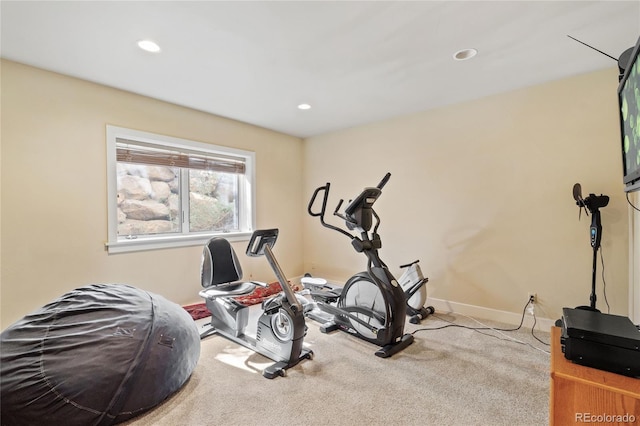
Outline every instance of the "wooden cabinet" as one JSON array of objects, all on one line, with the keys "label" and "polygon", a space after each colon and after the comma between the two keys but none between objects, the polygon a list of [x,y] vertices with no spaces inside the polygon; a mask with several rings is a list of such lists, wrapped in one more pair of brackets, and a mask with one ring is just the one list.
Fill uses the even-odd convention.
[{"label": "wooden cabinet", "polygon": [[561,329],[557,327],[552,327],[551,334],[551,375],[550,398],[550,424],[561,426],[575,424],[640,425],[640,379],[633,378],[575,364],[565,358],[562,352],[560,341]]}]

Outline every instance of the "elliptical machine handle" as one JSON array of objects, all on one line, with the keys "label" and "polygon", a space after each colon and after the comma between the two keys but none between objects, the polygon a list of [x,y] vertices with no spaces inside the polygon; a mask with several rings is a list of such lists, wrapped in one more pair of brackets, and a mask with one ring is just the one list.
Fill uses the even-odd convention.
[{"label": "elliptical machine handle", "polygon": [[[326,210],[326,207],[330,185],[330,183],[326,183],[326,185],[316,188],[308,205],[308,212],[311,216],[315,217],[319,217],[323,218]],[[315,203],[316,198],[320,191],[324,191],[322,204],[320,212],[314,213],[312,210],[312,208]]]},{"label": "elliptical machine handle", "polygon": [[383,178],[377,186],[378,189],[382,190],[382,189],[386,184],[389,180],[391,176],[391,173],[388,172]]},{"label": "elliptical machine handle", "polygon": [[[308,205],[308,212],[311,216],[320,218],[320,221],[323,226],[341,233],[351,239],[355,238],[349,233],[344,230],[326,222],[324,218],[325,213],[327,204],[330,187],[330,183],[328,182],[323,186],[316,188],[314,192]],[[324,191],[323,195],[323,199],[321,209],[318,213],[313,211],[313,206],[315,202],[318,195],[321,191]],[[342,199],[336,209],[336,213],[340,207],[342,203]]]}]

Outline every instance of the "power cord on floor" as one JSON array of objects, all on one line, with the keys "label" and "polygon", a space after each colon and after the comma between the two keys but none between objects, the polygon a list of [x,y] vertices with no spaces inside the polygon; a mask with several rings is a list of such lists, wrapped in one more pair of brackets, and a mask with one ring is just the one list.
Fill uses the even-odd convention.
[{"label": "power cord on floor", "polygon": [[[510,331],[515,331],[519,330],[522,326],[524,321],[525,314],[527,307],[531,304],[530,300],[527,300],[527,303],[524,308],[522,313],[522,317],[519,325],[515,328],[507,329],[503,329],[493,328],[488,326],[479,328],[477,327],[472,327],[451,323],[447,325],[438,327],[428,328],[422,328],[418,329],[410,334],[414,334],[419,331],[423,331],[438,330],[450,327],[456,327],[469,329],[474,330],[485,330]],[[431,315],[446,322],[450,322],[450,321],[440,318],[435,315]],[[461,315],[466,317],[466,315],[461,314]]]},{"label": "power cord on floor", "polygon": [[[521,341],[505,334],[501,332],[519,331],[524,323],[525,314],[527,309],[532,302],[531,299],[528,299],[523,309],[520,324],[515,328],[495,328],[482,323],[476,319],[462,314],[458,314],[476,322],[483,327],[473,327],[457,324],[433,314],[431,316],[446,322],[450,323],[446,325],[437,327],[421,328],[414,331],[410,334],[414,334],[420,331],[428,331],[439,330],[451,327],[463,328],[477,332],[481,334],[503,340],[510,341],[528,346],[549,355],[549,352],[543,349],[541,349],[529,343]],[[533,313],[534,323],[531,331],[534,338],[544,345],[549,346],[549,343],[547,343],[538,338],[534,333],[534,330],[537,320]],[[483,332],[481,331],[488,330],[496,332],[507,338],[502,338],[498,336]]]},{"label": "power cord on floor", "polygon": [[[503,340],[511,341],[528,346],[532,348],[540,351],[544,353],[549,354],[549,352],[545,350],[536,347],[526,342],[524,342],[513,337],[506,335],[501,331],[513,331],[517,330],[494,328],[487,326],[475,318],[460,314],[465,317],[476,322],[481,325],[486,326],[484,327],[497,332],[503,336],[507,339],[502,339],[497,336],[485,333],[480,333],[482,334]],[[537,320],[536,319],[535,314],[532,310],[532,314],[534,318],[534,323],[532,329],[532,334],[535,339],[549,347],[549,344],[544,342],[536,337],[533,333]],[[525,306],[525,310],[529,305],[533,303],[530,299],[530,302]],[[524,317],[523,317],[520,325],[518,329],[521,327]],[[477,332],[481,331],[475,330]]]},{"label": "power cord on floor", "polygon": [[534,321],[533,325],[531,329],[531,333],[534,338],[541,343],[547,346],[550,346],[550,344],[543,341],[534,334],[534,330],[537,322],[537,320],[534,312],[533,317]]}]

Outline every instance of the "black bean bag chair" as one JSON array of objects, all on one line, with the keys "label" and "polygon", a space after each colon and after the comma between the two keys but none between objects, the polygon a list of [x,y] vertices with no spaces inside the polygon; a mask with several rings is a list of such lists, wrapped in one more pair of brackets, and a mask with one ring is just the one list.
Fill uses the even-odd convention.
[{"label": "black bean bag chair", "polygon": [[197,326],[191,317],[182,307],[159,296],[127,285],[117,284],[94,284],[71,291],[12,325],[0,334],[0,400],[2,425],[107,425],[119,423],[153,408],[179,389],[191,375],[200,355],[200,340]]}]

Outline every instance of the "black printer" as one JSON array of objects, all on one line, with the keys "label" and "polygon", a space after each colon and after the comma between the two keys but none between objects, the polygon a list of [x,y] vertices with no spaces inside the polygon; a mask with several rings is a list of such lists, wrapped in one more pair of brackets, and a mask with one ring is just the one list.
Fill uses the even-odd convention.
[{"label": "black printer", "polygon": [[565,358],[575,363],[632,377],[640,377],[640,330],[626,317],[602,313],[597,311],[582,309],[563,308],[561,345]]}]

